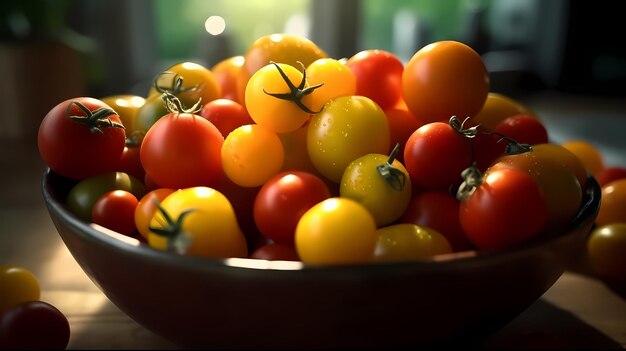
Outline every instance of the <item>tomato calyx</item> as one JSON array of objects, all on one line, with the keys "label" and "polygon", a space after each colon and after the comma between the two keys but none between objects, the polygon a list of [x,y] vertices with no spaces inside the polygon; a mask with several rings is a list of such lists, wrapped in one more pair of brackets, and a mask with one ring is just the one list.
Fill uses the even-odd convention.
[{"label": "tomato calyx", "polygon": [[449,124],[452,129],[463,136],[470,139],[475,137],[479,133],[478,129],[481,125],[476,125],[472,127],[465,128],[465,124],[469,119],[471,117],[467,117],[461,122],[456,116],[452,116],[449,121]]},{"label": "tomato calyx", "polygon": [[295,103],[299,108],[308,113],[312,114],[316,114],[322,111],[323,108],[318,111],[314,111],[309,108],[301,101],[303,97],[310,94],[316,89],[322,86],[325,83],[320,83],[314,86],[305,88],[306,82],[306,70],[303,64],[299,61],[297,62],[301,65],[303,74],[301,81],[297,87],[293,84],[284,72],[276,62],[271,61],[270,64],[274,65],[290,90],[288,93],[270,93],[263,89],[264,93],[279,99],[291,101]]},{"label": "tomato calyx", "polygon": [[484,133],[498,136],[500,139],[497,140],[498,143],[504,140],[508,142],[505,148],[505,153],[508,155],[515,155],[524,153],[529,152],[533,150],[532,146],[530,144],[520,143],[516,141],[516,140],[512,138],[497,132],[489,131],[485,131]]},{"label": "tomato calyx", "polygon": [[158,217],[157,220],[162,218],[161,224],[160,222],[161,227],[148,226],[148,230],[156,234],[167,238],[167,247],[168,251],[172,251],[181,254],[185,254],[187,249],[191,243],[191,239],[186,235],[182,228],[183,220],[196,209],[192,208],[184,211],[174,220],[160,204],[155,200],[155,204],[162,217]]},{"label": "tomato calyx", "polygon": [[[185,92],[197,90],[200,86],[196,85],[184,88],[182,87],[183,81],[183,77],[175,72],[168,71],[164,71],[154,80],[154,84],[155,90],[161,93],[168,92],[175,95]],[[169,86],[165,86],[159,85],[159,82],[163,80],[163,76],[172,75],[171,82]]]},{"label": "tomato calyx", "polygon": [[457,200],[462,201],[469,199],[469,198],[483,181],[483,177],[481,172],[474,161],[473,164],[461,172],[461,177],[463,178],[463,182],[460,185],[456,193]]},{"label": "tomato calyx", "polygon": [[201,111],[202,107],[201,102],[201,98],[199,98],[197,102],[191,107],[187,109],[180,100],[173,94],[168,91],[164,91],[161,97],[164,104],[169,113],[184,113],[195,114]]},{"label": "tomato calyx", "polygon": [[406,175],[400,170],[392,165],[393,161],[395,160],[400,149],[400,144],[396,143],[387,160],[385,164],[381,164],[376,166],[378,172],[394,190],[398,191],[402,191],[406,183]]},{"label": "tomato calyx", "polygon": [[[70,101],[66,110],[66,114],[67,118],[77,123],[85,124],[87,126],[91,133],[103,134],[103,128],[107,128],[112,127],[125,129],[125,127],[120,123],[112,121],[107,117],[118,114],[113,109],[106,107],[102,107],[92,111],[79,101]],[[72,105],[75,105],[83,111],[85,115],[81,116],[71,115],[71,111]]]}]

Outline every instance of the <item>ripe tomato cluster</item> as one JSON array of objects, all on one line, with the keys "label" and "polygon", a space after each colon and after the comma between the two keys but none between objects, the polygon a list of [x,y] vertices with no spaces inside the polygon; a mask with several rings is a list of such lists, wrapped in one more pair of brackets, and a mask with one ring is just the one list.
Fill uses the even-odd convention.
[{"label": "ripe tomato cluster", "polygon": [[301,261],[308,264],[334,264],[412,260],[466,250],[493,251],[510,248],[566,230],[582,204],[588,173],[579,157],[561,145],[549,143],[548,134],[539,117],[517,101],[489,90],[489,76],[480,56],[470,47],[458,41],[439,41],[421,48],[405,65],[394,54],[381,50],[364,50],[347,59],[331,58],[311,40],[293,35],[275,34],[258,38],[243,56],[231,57],[210,68],[186,61],[163,70],[146,97],[113,96],[100,99],[81,97],[61,102],[44,117],[39,132],[39,149],[50,170],[77,182],[67,197],[67,207],[80,218],[143,240],[153,248],[209,258],[242,257]]},{"label": "ripe tomato cluster", "polygon": [[70,328],[68,320],[62,312],[50,303],[41,300],[39,281],[31,271],[23,267],[12,265],[1,265],[0,270],[0,349],[66,349],[70,336]]}]

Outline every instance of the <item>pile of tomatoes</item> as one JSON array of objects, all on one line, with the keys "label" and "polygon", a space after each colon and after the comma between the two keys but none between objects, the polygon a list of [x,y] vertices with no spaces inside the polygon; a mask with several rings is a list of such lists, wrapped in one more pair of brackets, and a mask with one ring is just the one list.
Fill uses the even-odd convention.
[{"label": "pile of tomatoes", "polygon": [[210,68],[186,61],[163,70],[146,96],[119,95],[101,98],[79,97],[58,103],[42,120],[38,139],[41,156],[52,171],[77,182],[67,196],[67,207],[80,218],[140,239],[156,249],[211,258],[243,257],[302,261],[307,264],[335,264],[410,260],[466,250],[497,251],[521,245],[565,231],[583,203],[588,171],[577,155],[562,145],[551,143],[539,117],[522,104],[509,97],[490,91],[489,76],[481,57],[470,47],[458,41],[437,41],[420,49],[405,65],[394,54],[381,50],[366,50],[344,59],[331,58],[311,40],[294,35],[274,34],[258,38],[244,55],[231,57]]}]

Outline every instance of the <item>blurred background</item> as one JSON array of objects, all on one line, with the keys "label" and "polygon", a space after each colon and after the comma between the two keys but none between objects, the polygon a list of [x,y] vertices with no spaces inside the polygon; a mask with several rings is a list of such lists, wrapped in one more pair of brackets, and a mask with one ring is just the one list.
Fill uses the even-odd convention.
[{"label": "blurred background", "polygon": [[405,0],[244,0],[132,0],[23,0],[3,3],[0,15],[0,99],[4,112],[0,117],[0,139],[7,140],[33,137],[41,119],[50,108],[64,99],[81,95],[100,97],[116,94],[145,95],[154,77],[169,65],[182,61],[194,61],[209,67],[227,57],[244,54],[251,43],[262,35],[280,32],[296,33],[311,38],[333,58],[349,57],[361,50],[377,48],[392,52],[405,62],[420,48],[433,41],[451,39],[467,43],[483,56],[491,76],[491,90],[515,96],[550,90],[589,95],[626,96],[626,48],[622,35],[622,16],[615,1],[525,0],[451,0],[447,1]]}]

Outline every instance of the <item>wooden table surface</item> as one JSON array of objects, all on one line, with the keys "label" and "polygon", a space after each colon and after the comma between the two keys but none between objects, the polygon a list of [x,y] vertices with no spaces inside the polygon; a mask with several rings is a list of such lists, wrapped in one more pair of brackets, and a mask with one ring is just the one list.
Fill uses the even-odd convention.
[{"label": "wooden table surface", "polygon": [[[172,349],[176,346],[145,329],[133,321],[112,304],[89,279],[70,254],[57,233],[46,211],[40,191],[39,183],[43,168],[34,142],[2,142],[0,146],[0,164],[4,169],[0,174],[5,188],[0,198],[0,264],[11,264],[28,268],[39,278],[42,291],[41,299],[55,305],[67,316],[71,327],[70,349]],[[541,298],[513,321],[479,346],[486,349],[626,349],[626,299],[613,291],[602,282],[589,275],[567,271]],[[558,96],[531,101],[537,112],[545,113],[548,130],[559,141],[581,135],[587,138],[597,137],[609,163],[626,162],[626,158],[621,151],[626,148],[621,134],[626,129],[626,110],[612,98],[609,105],[590,103],[580,107],[580,100],[562,98]],[[600,118],[592,116],[593,120],[585,119],[590,109],[604,111]],[[620,124],[622,132],[615,131]],[[565,101],[578,101],[569,104]]]}]

